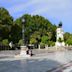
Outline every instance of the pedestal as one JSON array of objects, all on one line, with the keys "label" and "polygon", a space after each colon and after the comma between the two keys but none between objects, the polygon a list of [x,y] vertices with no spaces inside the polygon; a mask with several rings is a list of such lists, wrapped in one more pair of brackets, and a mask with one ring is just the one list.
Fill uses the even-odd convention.
[{"label": "pedestal", "polygon": [[64,42],[58,42],[58,40],[55,44],[56,48],[56,50],[64,50],[65,44]]},{"label": "pedestal", "polygon": [[20,56],[23,57],[29,57],[31,55],[27,55],[26,51],[27,51],[28,48],[25,46],[21,46]]},{"label": "pedestal", "polygon": [[65,45],[65,43],[63,42],[58,42],[58,40],[55,44],[55,46],[60,47],[64,47]]},{"label": "pedestal", "polygon": [[19,54],[14,57],[19,58],[29,58],[31,56],[26,53],[26,52],[28,48],[25,46],[21,46],[21,49],[20,54]]}]

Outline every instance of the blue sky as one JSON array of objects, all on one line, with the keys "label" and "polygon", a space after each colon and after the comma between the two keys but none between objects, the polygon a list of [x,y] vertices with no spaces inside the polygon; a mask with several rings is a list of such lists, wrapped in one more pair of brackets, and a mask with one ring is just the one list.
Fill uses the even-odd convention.
[{"label": "blue sky", "polygon": [[58,24],[61,20],[63,24],[63,28],[65,32],[69,32],[72,33],[72,0],[0,0],[0,7],[2,7],[6,8],[13,17],[15,19],[23,15],[24,14],[29,13],[27,14],[36,15],[37,14],[43,16],[48,19],[54,24],[58,25]]}]

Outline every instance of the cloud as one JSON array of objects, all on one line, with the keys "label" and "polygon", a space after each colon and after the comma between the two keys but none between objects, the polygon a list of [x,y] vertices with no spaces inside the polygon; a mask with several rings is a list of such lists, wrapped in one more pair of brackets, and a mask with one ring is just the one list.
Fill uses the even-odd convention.
[{"label": "cloud", "polygon": [[[15,19],[21,16],[23,15],[21,14],[28,13],[34,15],[38,14],[43,16],[49,19],[50,19],[50,20],[53,24],[55,24],[53,23],[58,24],[59,21],[62,21],[64,23],[64,27],[65,31],[70,31],[70,32],[72,31],[68,28],[71,27],[72,27],[71,22],[72,24],[72,19],[71,21],[72,17],[72,0],[0,0],[0,6],[4,6],[10,13]],[[69,26],[65,25],[68,24],[69,24]]]},{"label": "cloud", "polygon": [[8,10],[12,13],[14,13],[22,11],[25,9],[27,9],[27,7],[28,7],[41,1],[39,0],[40,1],[36,0],[29,0],[29,1],[25,3],[26,2],[22,2],[18,4],[11,6],[13,7],[8,7]]},{"label": "cloud", "polygon": [[[68,5],[68,0],[62,0],[64,1],[58,0],[45,0],[43,1],[42,1],[36,5],[36,10],[31,13],[32,14],[39,14],[44,13],[49,11],[52,12],[50,11],[55,11],[56,9],[56,11],[60,10],[58,11],[67,9],[69,4]],[[38,6],[37,7],[37,5],[38,5]]]},{"label": "cloud", "polygon": [[[71,6],[69,5],[70,4],[70,0],[63,0],[62,2],[61,0],[29,0],[29,1],[26,1],[26,2],[22,0],[20,1],[13,0],[12,2],[14,3],[15,2],[15,4],[7,8],[11,15],[13,15],[19,12],[23,12],[26,13],[27,12],[27,13],[31,13],[33,15],[33,14],[43,14],[43,13],[48,13],[48,14],[54,13],[54,14],[52,14],[53,16],[54,14],[56,15],[56,14],[59,14],[60,12],[62,13],[65,12],[65,10],[67,10]],[[19,3],[19,2],[21,2]],[[28,9],[30,9],[28,10]],[[9,1],[10,2],[10,1]],[[18,2],[18,3],[17,3]],[[32,11],[31,10],[32,10]],[[62,11],[62,12],[61,12]]]}]

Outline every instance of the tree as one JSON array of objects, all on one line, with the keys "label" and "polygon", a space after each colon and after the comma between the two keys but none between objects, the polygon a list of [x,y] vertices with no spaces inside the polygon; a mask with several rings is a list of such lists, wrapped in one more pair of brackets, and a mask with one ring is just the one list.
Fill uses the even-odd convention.
[{"label": "tree", "polygon": [[[50,39],[49,40],[55,41],[56,37],[55,39],[55,35],[56,25],[52,25],[50,21],[49,21],[43,17],[38,15],[31,16],[31,15],[26,14],[16,20],[15,23],[16,23],[21,27],[22,26],[21,23],[22,25],[21,20],[23,17],[25,20],[25,40],[26,38],[25,42],[28,43],[34,43],[32,42],[37,43],[39,44],[41,42],[41,38],[44,36],[46,36]],[[35,41],[34,42],[34,40],[35,40]]]},{"label": "tree", "polygon": [[9,39],[9,34],[12,23],[13,25],[13,20],[12,15],[11,17],[9,13],[5,8],[1,7],[0,8],[0,41],[2,41],[4,39]]},{"label": "tree", "polygon": [[48,36],[42,36],[41,38],[41,42],[45,44],[48,44],[48,40],[49,40]]},{"label": "tree", "polygon": [[4,39],[8,39],[9,37],[9,28],[6,26],[5,25],[2,29],[2,38]]},{"label": "tree", "polygon": [[72,34],[70,34],[70,35],[66,41],[66,44],[71,45],[72,45]]},{"label": "tree", "polygon": [[12,41],[14,42],[12,43],[18,43],[19,40],[22,39],[22,31],[21,27],[20,27],[16,24],[15,24],[11,26],[10,36],[9,40]]},{"label": "tree", "polygon": [[2,44],[8,46],[9,42],[8,43],[8,39],[4,39],[3,41],[2,39]]},{"label": "tree", "polygon": [[9,12],[4,8],[1,7],[0,10],[0,24],[5,25],[11,25],[13,23],[13,19],[12,16],[10,16]]},{"label": "tree", "polygon": [[30,44],[34,44],[38,42],[37,41],[35,38],[31,38],[30,40]]},{"label": "tree", "polygon": [[66,32],[64,35],[64,41],[66,42],[69,38],[70,37],[70,33]]}]

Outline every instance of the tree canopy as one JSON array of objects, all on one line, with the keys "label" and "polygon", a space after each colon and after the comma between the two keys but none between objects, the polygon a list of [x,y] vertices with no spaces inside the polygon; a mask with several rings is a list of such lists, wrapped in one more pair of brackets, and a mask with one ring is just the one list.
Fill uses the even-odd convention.
[{"label": "tree canopy", "polygon": [[[20,17],[14,21],[13,22],[13,18],[6,9],[1,7],[0,10],[0,42],[4,44],[6,44],[3,42],[6,42],[7,45],[10,41],[13,41],[14,44],[20,44],[18,45],[22,44],[23,40],[22,42],[22,26],[23,26],[22,22],[22,18],[26,19],[25,20],[24,25],[25,34],[24,32],[25,38],[24,41],[25,39],[25,44],[42,44],[40,45],[44,44],[45,45],[46,44],[50,46],[51,45],[49,44],[54,45],[54,43],[56,40],[56,30],[57,26],[54,24],[53,24],[47,19],[42,16],[36,15],[25,14]],[[70,44],[68,45],[72,44],[71,37],[72,39],[72,34],[69,33],[65,33],[64,36],[65,39],[64,39],[66,43]],[[60,23],[61,25],[63,24],[61,23]]]},{"label": "tree canopy", "polygon": [[0,24],[5,25],[9,25],[13,24],[13,20],[12,16],[10,16],[9,12],[4,8],[1,7],[0,10]]}]

